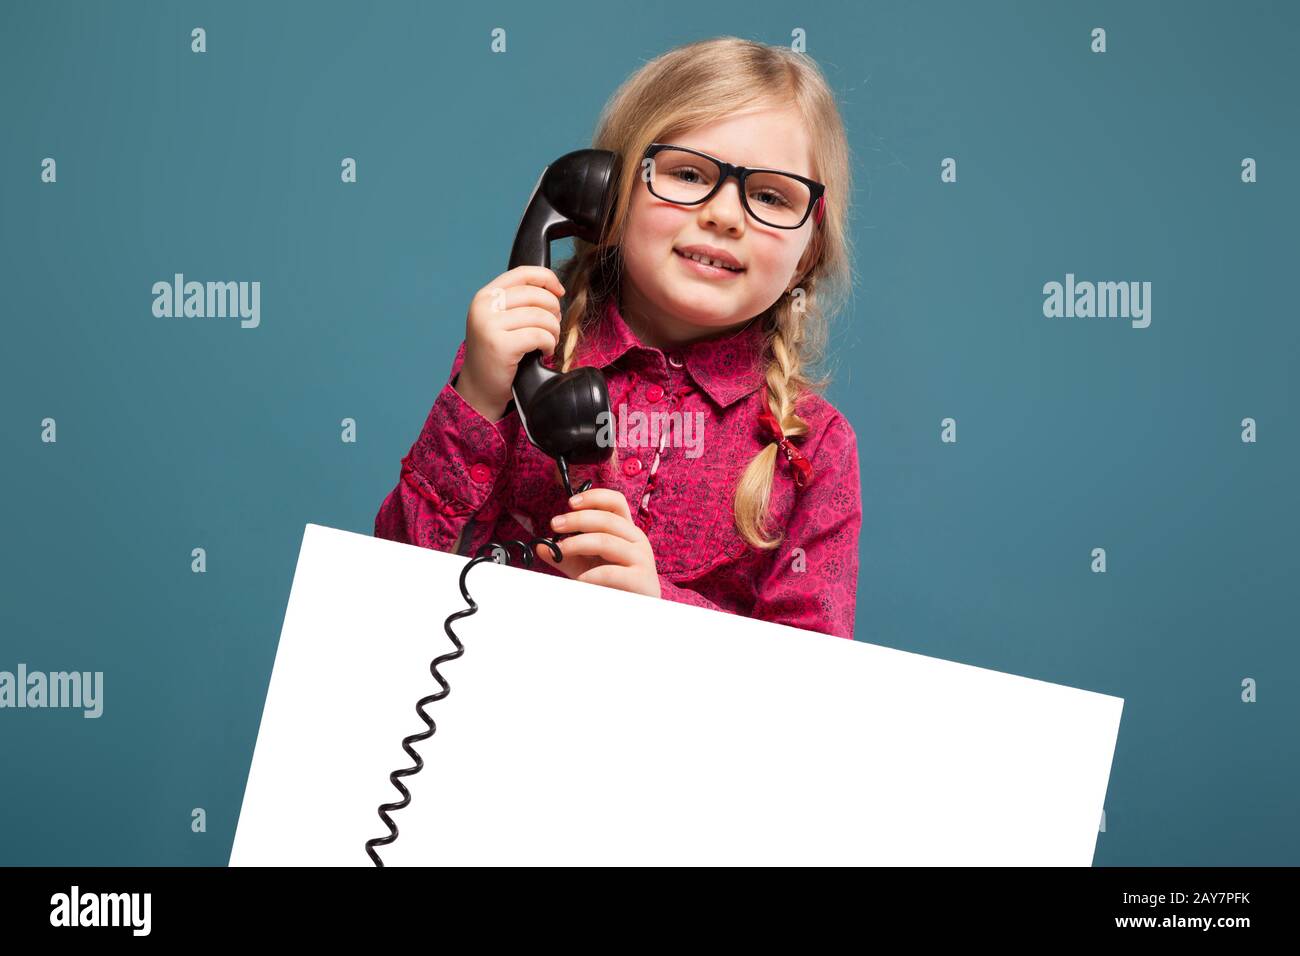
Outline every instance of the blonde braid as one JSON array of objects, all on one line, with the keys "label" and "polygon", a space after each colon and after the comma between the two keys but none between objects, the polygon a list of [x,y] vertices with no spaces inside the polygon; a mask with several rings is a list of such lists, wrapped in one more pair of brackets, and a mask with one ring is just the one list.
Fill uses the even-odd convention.
[{"label": "blonde braid", "polygon": [[[753,547],[769,551],[779,545],[783,536],[769,537],[770,523],[769,508],[771,491],[778,460],[779,444],[771,441],[747,466],[736,486],[733,507],[735,524],[740,535]],[[793,332],[783,331],[779,323],[769,338],[768,348],[771,358],[765,369],[765,385],[771,410],[787,438],[808,434],[809,425],[794,412],[799,393],[800,363],[798,346],[787,342],[787,336],[799,338],[799,323],[792,323]]]},{"label": "blonde braid", "polygon": [[590,294],[586,287],[581,287],[574,296],[570,308],[563,312],[562,326],[558,348],[560,357],[559,372],[569,371],[581,338],[582,330],[580,317],[576,322],[572,316],[585,316],[588,306]]}]

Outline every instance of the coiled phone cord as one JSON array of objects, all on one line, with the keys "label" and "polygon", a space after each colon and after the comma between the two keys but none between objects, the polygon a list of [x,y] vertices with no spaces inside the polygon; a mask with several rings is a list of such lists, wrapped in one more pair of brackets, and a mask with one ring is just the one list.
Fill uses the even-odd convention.
[{"label": "coiled phone cord", "polygon": [[[415,762],[413,766],[393,771],[389,778],[393,785],[402,795],[401,801],[379,805],[378,814],[389,830],[388,835],[367,840],[365,850],[377,868],[385,866],[375,848],[392,843],[397,839],[399,830],[389,813],[406,807],[411,801],[411,793],[400,779],[415,774],[423,768],[425,762],[412,745],[433,736],[437,726],[424,709],[426,705],[445,698],[450,693],[450,685],[438,670],[438,665],[462,657],[465,648],[451,626],[452,622],[476,614],[478,606],[467,589],[466,578],[472,568],[484,561],[509,565],[509,545],[519,545],[523,567],[530,567],[535,557],[535,547],[540,544],[547,546],[558,563],[564,560],[563,554],[555,539],[538,537],[527,543],[517,539],[505,543],[489,542],[482,546],[462,570],[459,577],[459,588],[467,607],[451,614],[444,620],[444,630],[455,645],[456,650],[435,658],[430,664],[430,671],[441,687],[440,691],[421,698],[414,708],[428,729],[403,738],[402,747]],[[565,488],[571,498],[574,492],[571,485],[566,462],[561,455],[558,461]],[[576,493],[583,493],[591,487],[591,480],[586,480]]]}]

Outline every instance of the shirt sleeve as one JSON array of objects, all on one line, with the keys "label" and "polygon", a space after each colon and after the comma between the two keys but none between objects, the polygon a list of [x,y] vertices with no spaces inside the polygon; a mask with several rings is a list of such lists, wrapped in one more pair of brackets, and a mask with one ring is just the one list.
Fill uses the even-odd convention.
[{"label": "shirt sleeve", "polygon": [[837,414],[828,424],[817,449],[811,456],[815,474],[798,500],[782,540],[759,579],[752,617],[852,639],[855,625],[859,538],[862,518],[859,460],[856,435],[846,418]]},{"label": "shirt sleeve", "polygon": [[375,519],[374,536],[450,552],[463,531],[469,530],[459,549],[461,554],[471,554],[489,540],[503,506],[503,494],[520,423],[514,407],[499,422],[490,422],[457,392],[452,385],[464,363],[466,345],[462,340],[447,380],[436,398],[419,435],[403,461],[397,486],[386,496]]}]

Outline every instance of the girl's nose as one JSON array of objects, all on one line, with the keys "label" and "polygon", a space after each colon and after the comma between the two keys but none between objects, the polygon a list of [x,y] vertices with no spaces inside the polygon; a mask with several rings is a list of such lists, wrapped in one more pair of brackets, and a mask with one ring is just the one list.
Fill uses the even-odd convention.
[{"label": "girl's nose", "polygon": [[733,177],[723,185],[715,195],[707,202],[702,204],[700,214],[703,219],[728,229],[744,226],[745,211],[742,204],[737,181]]}]

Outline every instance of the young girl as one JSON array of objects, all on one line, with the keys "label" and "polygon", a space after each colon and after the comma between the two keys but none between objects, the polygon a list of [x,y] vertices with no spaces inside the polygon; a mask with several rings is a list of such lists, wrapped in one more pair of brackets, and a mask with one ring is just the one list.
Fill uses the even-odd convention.
[{"label": "young girl", "polygon": [[[845,226],[851,184],[847,141],[833,96],[815,64],[803,54],[727,36],[677,48],[649,62],[625,82],[604,110],[592,146],[614,151],[622,158],[618,194],[606,233],[596,245],[575,240],[575,254],[558,271],[524,265],[496,277],[475,295],[452,369],[375,520],[375,536],[472,556],[487,542],[552,536],[566,557],[560,563],[541,545],[533,569],[595,584],[853,638],[861,510],[856,435],[846,418],[816,392],[827,384],[807,370],[821,355],[828,315],[847,290],[849,249]],[[510,398],[519,359],[540,347],[552,368],[597,367],[606,375],[618,442],[611,462],[570,468],[574,487],[591,477],[593,488],[568,500],[554,461],[529,443]],[[743,195],[739,176],[725,163],[748,167]]]}]

